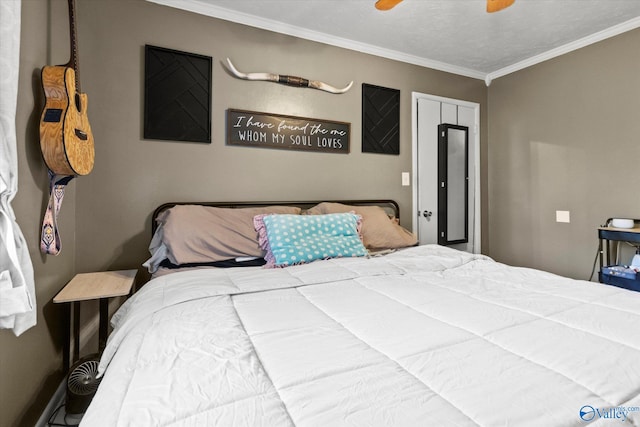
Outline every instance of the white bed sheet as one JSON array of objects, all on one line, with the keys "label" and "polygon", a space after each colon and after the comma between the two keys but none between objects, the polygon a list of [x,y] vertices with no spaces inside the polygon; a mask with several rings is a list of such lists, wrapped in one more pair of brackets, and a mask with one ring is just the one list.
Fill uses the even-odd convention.
[{"label": "white bed sheet", "polygon": [[535,270],[509,267],[484,257],[434,245],[410,248],[383,257],[327,260],[283,269],[244,268],[181,272],[154,279],[125,303],[112,320],[114,327],[100,365],[106,372],[98,392],[81,423],[87,426],[581,426],[594,408],[592,425],[640,425],[640,365],[640,293],[586,281],[578,281]]}]

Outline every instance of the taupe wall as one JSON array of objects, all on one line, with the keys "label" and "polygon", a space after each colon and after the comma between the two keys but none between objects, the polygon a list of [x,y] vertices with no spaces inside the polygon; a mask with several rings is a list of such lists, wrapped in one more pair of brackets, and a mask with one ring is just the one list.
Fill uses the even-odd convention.
[{"label": "taupe wall", "polygon": [[[17,338],[9,330],[0,330],[0,426],[33,425],[62,378],[61,346],[62,330],[60,307],[52,305],[51,299],[73,275],[75,270],[75,259],[76,187],[72,184],[66,193],[58,225],[62,233],[63,253],[57,257],[44,257],[39,251],[40,225],[48,197],[48,177],[40,153],[38,126],[44,98],[40,84],[40,68],[50,60],[65,62],[69,59],[54,58],[60,54],[68,56],[68,41],[61,44],[55,40],[49,41],[48,36],[51,31],[66,31],[66,10],[58,8],[49,8],[47,1],[24,0],[22,4],[22,20],[19,86],[16,123],[17,132],[19,189],[12,205],[28,245],[34,267],[37,305],[38,309],[38,324]],[[63,22],[60,27],[51,22]]]},{"label": "taupe wall", "polygon": [[[489,89],[488,191],[490,255],[507,263],[538,268],[582,279],[589,277],[597,248],[597,227],[610,217],[640,217],[640,175],[637,168],[640,155],[640,30],[635,30],[493,81]],[[555,222],[555,210],[570,210],[571,223],[567,224]]]},{"label": "taupe wall", "polygon": [[[60,307],[54,307],[50,300],[76,272],[138,267],[147,256],[151,211],[162,202],[186,200],[296,200],[366,198],[391,198],[400,202],[403,224],[411,224],[411,188],[400,186],[402,171],[411,171],[411,91],[415,91],[481,103],[482,147],[487,135],[487,89],[483,82],[217,20],[138,0],[78,1],[77,8],[82,90],[89,94],[89,116],[96,142],[96,163],[92,174],[74,181],[67,192],[59,224],[63,240],[63,252],[57,257],[43,257],[38,250],[39,230],[47,196],[47,177],[39,152],[38,131],[39,115],[44,102],[39,83],[39,68],[46,64],[60,64],[69,61],[66,0],[23,0],[20,85],[17,124],[18,131],[20,187],[13,205],[29,245],[35,269],[39,316],[38,325],[17,339],[9,331],[0,331],[0,426],[33,425],[62,378],[61,334],[62,330]],[[143,88],[143,51],[145,43],[213,56],[213,143],[203,144],[143,140],[142,135]],[[347,155],[297,152],[224,146],[224,118],[227,107],[351,122],[351,153]],[[365,82],[401,90],[401,155],[392,156],[361,153],[361,84]],[[228,76],[219,63],[227,56],[243,71],[269,71],[320,79],[340,86],[354,80],[354,88],[345,95],[333,95],[308,89],[298,89],[262,82],[243,82]],[[486,191],[486,171],[482,184]]]}]

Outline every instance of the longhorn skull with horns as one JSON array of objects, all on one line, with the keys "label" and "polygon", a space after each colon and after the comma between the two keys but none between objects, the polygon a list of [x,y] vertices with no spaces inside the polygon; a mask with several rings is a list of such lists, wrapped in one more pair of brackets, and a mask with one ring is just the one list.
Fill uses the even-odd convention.
[{"label": "longhorn skull with horns", "polygon": [[237,70],[228,57],[227,60],[227,68],[235,77],[246,80],[261,81],[269,81],[297,87],[306,87],[320,90],[335,94],[341,94],[346,92],[354,85],[352,80],[345,88],[339,89],[320,81],[304,79],[300,77],[274,74],[270,73],[243,73]]}]

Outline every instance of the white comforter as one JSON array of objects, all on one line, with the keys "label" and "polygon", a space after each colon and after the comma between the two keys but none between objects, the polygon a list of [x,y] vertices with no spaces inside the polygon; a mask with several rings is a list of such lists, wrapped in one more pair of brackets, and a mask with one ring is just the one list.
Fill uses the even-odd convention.
[{"label": "white comforter", "polygon": [[433,245],[412,248],[378,258],[329,260],[283,269],[219,269],[177,273],[152,280],[122,306],[113,319],[114,327],[100,367],[107,369],[100,387],[82,422],[83,426],[469,426],[582,426],[588,418],[598,425],[640,425],[640,293],[595,283],[577,281],[534,270],[509,267],[483,257]]}]

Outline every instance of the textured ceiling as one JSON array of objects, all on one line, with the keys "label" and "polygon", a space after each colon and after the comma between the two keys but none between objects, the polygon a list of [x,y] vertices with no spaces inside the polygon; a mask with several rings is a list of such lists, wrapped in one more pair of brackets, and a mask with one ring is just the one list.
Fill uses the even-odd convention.
[{"label": "textured ceiling", "polygon": [[490,81],[503,75],[609,37],[640,27],[640,0],[516,0],[514,5],[500,12],[489,14],[485,12],[485,0],[405,0],[389,12],[381,12],[374,8],[375,0],[147,0],[219,18],[376,55]]}]

